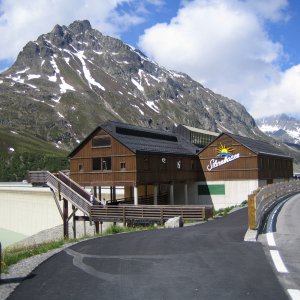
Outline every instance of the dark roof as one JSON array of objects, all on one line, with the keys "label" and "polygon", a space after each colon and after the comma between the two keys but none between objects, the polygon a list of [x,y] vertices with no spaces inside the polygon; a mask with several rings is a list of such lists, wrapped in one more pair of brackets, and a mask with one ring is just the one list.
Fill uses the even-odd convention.
[{"label": "dark roof", "polygon": [[69,157],[71,157],[84,145],[97,130],[101,128],[122,144],[135,153],[141,152],[150,153],[170,154],[175,155],[181,155],[192,156],[197,154],[200,149],[176,134],[165,131],[142,127],[137,126],[113,121],[108,121],[108,122],[99,126],[79,145],[70,153]]},{"label": "dark roof", "polygon": [[263,154],[275,156],[288,157],[290,158],[290,156],[286,154],[274,146],[270,144],[267,142],[261,140],[257,140],[241,136],[228,133],[222,133],[227,135],[233,139],[246,147],[252,151],[257,154]]}]

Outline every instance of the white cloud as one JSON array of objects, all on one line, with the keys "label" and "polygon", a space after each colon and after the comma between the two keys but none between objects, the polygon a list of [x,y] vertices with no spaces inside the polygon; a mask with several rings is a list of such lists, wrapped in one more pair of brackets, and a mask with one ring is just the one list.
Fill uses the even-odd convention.
[{"label": "white cloud", "polygon": [[277,114],[283,112],[291,114],[300,114],[300,64],[292,67],[286,71],[281,73],[279,79],[275,81],[271,84],[265,89],[261,89],[253,92],[252,98],[253,100],[252,105],[252,109],[257,117],[261,117],[267,115]]},{"label": "white cloud", "polygon": [[[261,110],[264,109],[264,115],[270,114],[268,96],[278,91],[277,83],[280,85],[280,93],[284,94],[288,87],[287,80],[298,79],[296,70],[280,71],[279,62],[284,56],[283,46],[279,43],[272,41],[266,30],[266,22],[285,21],[289,18],[285,11],[288,4],[286,0],[276,0],[272,1],[252,0],[241,1],[237,0],[196,0],[192,1],[184,1],[177,15],[168,23],[160,23],[146,30],[139,40],[139,46],[146,54],[167,68],[185,72],[215,91],[224,95],[240,101],[254,116],[261,115]],[[273,113],[283,112],[278,98],[273,98]],[[288,92],[291,97],[297,97],[297,93]],[[258,101],[266,101],[257,106]],[[296,102],[296,98],[292,101]]]},{"label": "white cloud", "polygon": [[290,17],[286,14],[285,9],[288,5],[288,1],[286,0],[274,0],[270,1],[262,0],[248,0],[244,3],[248,6],[248,8],[253,10],[255,14],[256,13],[262,17],[269,20],[273,21],[288,20],[289,18]]},{"label": "white cloud", "polygon": [[53,0],[49,1],[41,0],[30,1],[16,0],[12,1],[8,0],[2,0],[0,3],[0,60],[15,59],[17,54],[21,51],[23,46],[29,41],[36,40],[39,35],[45,33],[50,32],[56,24],[64,25],[68,25],[75,20],[89,19],[93,27],[108,35],[117,36],[129,27],[143,22],[143,16],[139,15],[134,12],[130,13],[126,10],[117,9],[124,4],[131,4],[138,0],[107,0],[103,1],[95,0]]}]

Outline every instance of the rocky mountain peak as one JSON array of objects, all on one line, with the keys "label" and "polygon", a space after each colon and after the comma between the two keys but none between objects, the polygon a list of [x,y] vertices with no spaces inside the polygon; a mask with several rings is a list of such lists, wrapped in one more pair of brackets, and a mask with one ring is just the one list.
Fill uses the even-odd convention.
[{"label": "rocky mountain peak", "polygon": [[257,123],[260,129],[268,135],[286,143],[296,144],[300,144],[300,121],[293,117],[285,114],[278,114],[280,115],[275,115],[263,118],[257,119]]},{"label": "rocky mountain peak", "polygon": [[88,20],[78,21],[79,20],[75,21],[69,25],[68,29],[75,34],[85,33],[88,30],[92,30],[92,27],[89,21]]},{"label": "rocky mountain peak", "polygon": [[51,32],[42,35],[35,41],[29,42],[20,53],[14,65],[8,70],[0,75],[0,96],[1,102],[0,125],[4,126],[25,129],[45,140],[53,142],[59,147],[72,148],[96,126],[100,123],[110,119],[145,126],[151,123],[153,127],[168,130],[179,123],[217,132],[226,131],[242,135],[257,137],[264,136],[244,107],[235,101],[217,94],[195,81],[186,74],[165,69],[154,62],[140,51],[116,38],[105,36],[91,27],[88,20],[74,22],[68,26],[56,25]]}]

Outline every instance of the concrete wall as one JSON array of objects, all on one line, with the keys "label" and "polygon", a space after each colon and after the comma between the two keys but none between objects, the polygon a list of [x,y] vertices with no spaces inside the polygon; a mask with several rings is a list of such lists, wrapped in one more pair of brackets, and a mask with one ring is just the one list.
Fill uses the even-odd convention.
[{"label": "concrete wall", "polygon": [[[0,187],[0,228],[9,230],[28,236],[32,235],[42,230],[54,227],[62,224],[62,220],[53,198],[53,196],[49,188],[16,187]],[[69,213],[71,213],[71,209],[69,206]]]},{"label": "concrete wall", "polygon": [[196,188],[196,192],[198,193],[197,188],[198,190],[198,185],[207,185],[214,184],[212,185],[221,184],[219,185],[225,184],[225,195],[201,195],[197,195],[196,202],[195,204],[204,204],[213,205],[216,210],[227,207],[238,205],[244,201],[248,199],[248,195],[250,194],[260,186],[258,180],[236,180],[234,181],[220,181],[202,182],[198,182]]}]

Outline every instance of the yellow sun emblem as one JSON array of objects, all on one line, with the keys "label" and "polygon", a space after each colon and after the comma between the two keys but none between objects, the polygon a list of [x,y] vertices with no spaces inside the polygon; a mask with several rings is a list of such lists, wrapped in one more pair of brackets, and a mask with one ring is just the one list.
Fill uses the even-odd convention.
[{"label": "yellow sun emblem", "polygon": [[215,150],[218,152],[217,158],[218,156],[218,158],[229,157],[233,155],[231,152],[235,150],[231,147],[226,147],[224,144],[223,146],[220,142],[220,146]]}]

